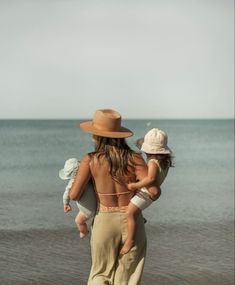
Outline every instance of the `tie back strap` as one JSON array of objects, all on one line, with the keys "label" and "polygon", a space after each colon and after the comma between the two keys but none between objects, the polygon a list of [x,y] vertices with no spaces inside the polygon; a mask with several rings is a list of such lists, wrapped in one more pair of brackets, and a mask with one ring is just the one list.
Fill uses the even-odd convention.
[{"label": "tie back strap", "polygon": [[125,194],[129,194],[132,192],[130,191],[125,191],[127,192],[113,193],[103,193],[97,192],[98,195],[103,196],[117,196]]}]

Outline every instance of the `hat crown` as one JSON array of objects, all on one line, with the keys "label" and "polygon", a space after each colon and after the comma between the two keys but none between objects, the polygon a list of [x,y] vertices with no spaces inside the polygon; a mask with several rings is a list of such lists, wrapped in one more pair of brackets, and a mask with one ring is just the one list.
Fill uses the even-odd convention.
[{"label": "hat crown", "polygon": [[167,146],[167,141],[168,139],[166,133],[161,130],[157,128],[154,128],[147,133],[144,138],[144,143],[155,146],[163,147]]},{"label": "hat crown", "polygon": [[110,109],[100,109],[95,111],[95,113],[92,120],[80,123],[80,128],[84,131],[96,135],[104,137],[115,138],[125,138],[129,137],[133,135],[133,132],[126,128],[121,125],[121,116],[117,111]]},{"label": "hat crown", "polygon": [[101,109],[96,111],[93,118],[92,125],[97,129],[102,131],[106,131],[110,132],[119,131],[121,127],[121,115],[116,111],[109,109]]},{"label": "hat crown", "polygon": [[155,128],[154,128],[147,133],[143,139],[143,144],[142,142],[141,150],[145,152],[145,153],[154,154],[169,154],[172,152],[171,151],[167,145],[167,137],[166,133],[159,129]]}]

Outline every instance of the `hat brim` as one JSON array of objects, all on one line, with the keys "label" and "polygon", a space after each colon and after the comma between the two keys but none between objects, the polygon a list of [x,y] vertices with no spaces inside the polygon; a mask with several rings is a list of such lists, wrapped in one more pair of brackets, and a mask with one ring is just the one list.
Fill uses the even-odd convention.
[{"label": "hat brim", "polygon": [[106,131],[100,130],[94,127],[92,121],[86,121],[88,122],[83,122],[79,125],[82,130],[89,133],[93,133],[92,134],[104,137],[115,138],[126,138],[132,136],[133,136],[133,132],[130,130],[126,128],[121,126],[119,130],[120,131]]},{"label": "hat brim", "polygon": [[144,138],[145,137],[142,137],[138,139],[135,144],[136,144],[137,147],[140,151],[142,146],[143,145],[144,139]]},{"label": "hat brim", "polygon": [[145,143],[143,143],[141,147],[141,151],[142,151],[149,154],[171,154],[172,152],[169,147],[166,146],[161,148],[157,148],[153,146],[151,146]]},{"label": "hat brim", "polygon": [[70,179],[70,175],[66,175],[64,171],[64,169],[61,169],[59,172],[59,177],[63,180],[65,180]]}]

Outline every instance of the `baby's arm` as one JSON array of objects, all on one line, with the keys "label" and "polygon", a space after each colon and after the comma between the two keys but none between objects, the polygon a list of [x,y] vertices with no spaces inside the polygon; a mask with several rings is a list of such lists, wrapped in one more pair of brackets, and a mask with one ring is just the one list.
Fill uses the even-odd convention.
[{"label": "baby's arm", "polygon": [[156,180],[157,175],[158,171],[158,167],[156,163],[151,161],[148,164],[148,175],[146,177],[139,181],[135,183],[129,183],[127,186],[129,190],[135,190],[139,189],[143,187],[147,187],[153,184]]},{"label": "baby's arm", "polygon": [[65,213],[71,211],[72,209],[70,205],[70,199],[68,194],[70,189],[71,188],[66,187],[66,189],[63,195],[63,199],[64,211]]},{"label": "baby's arm", "polygon": [[69,181],[64,192],[63,196],[64,212],[68,212],[72,210],[71,206],[70,205],[70,201],[69,192],[74,182],[74,178],[77,172],[77,171],[76,169],[73,173],[72,177]]}]

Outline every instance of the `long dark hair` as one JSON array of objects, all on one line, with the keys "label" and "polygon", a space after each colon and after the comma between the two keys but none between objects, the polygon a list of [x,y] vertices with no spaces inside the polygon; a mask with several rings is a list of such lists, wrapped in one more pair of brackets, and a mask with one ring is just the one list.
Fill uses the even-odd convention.
[{"label": "long dark hair", "polygon": [[133,156],[137,153],[130,148],[126,142],[124,138],[112,138],[97,136],[93,136],[95,141],[95,153],[98,158],[104,155],[109,165],[109,172],[113,179],[121,184],[123,181],[123,177],[127,176],[130,172],[134,170],[135,166],[134,158]]}]

